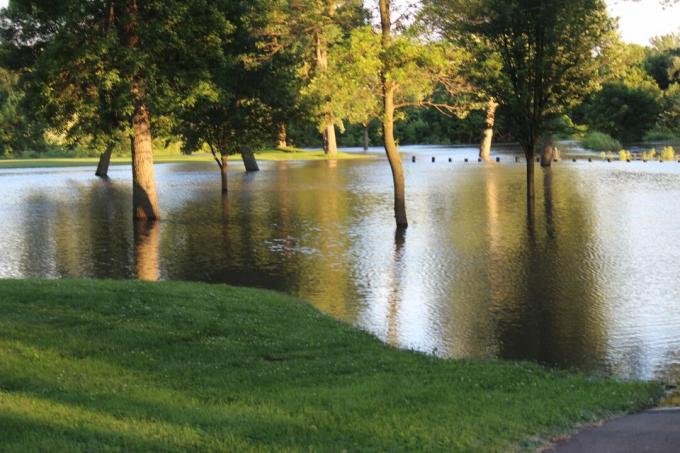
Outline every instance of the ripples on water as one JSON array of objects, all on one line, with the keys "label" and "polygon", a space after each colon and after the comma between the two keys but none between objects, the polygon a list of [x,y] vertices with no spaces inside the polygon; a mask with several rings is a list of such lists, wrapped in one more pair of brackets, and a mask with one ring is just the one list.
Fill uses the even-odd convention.
[{"label": "ripples on water", "polygon": [[[537,169],[538,194],[535,237],[528,236],[523,166],[506,157],[501,164],[462,163],[462,156],[473,157],[474,150],[414,149],[407,151],[420,156],[417,163],[405,162],[410,226],[404,237],[394,236],[390,169],[384,160],[365,161],[262,163],[261,173],[246,175],[237,167],[230,172],[230,195],[224,199],[219,192],[219,175],[213,163],[156,166],[163,217],[160,225],[132,225],[129,167],[113,167],[109,183],[94,179],[88,169],[0,170],[4,198],[0,202],[0,219],[4,235],[0,245],[0,277],[79,277],[195,280],[271,288],[299,296],[335,317],[358,325],[392,344],[453,357],[497,357],[530,360],[593,372],[636,378],[661,378],[680,375],[680,210],[680,163],[559,163],[547,174]],[[440,156],[434,165],[429,155]]]}]

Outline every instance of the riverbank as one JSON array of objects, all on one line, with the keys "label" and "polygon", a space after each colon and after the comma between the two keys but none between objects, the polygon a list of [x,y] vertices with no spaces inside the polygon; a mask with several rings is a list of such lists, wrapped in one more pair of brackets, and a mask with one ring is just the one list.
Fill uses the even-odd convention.
[{"label": "riverbank", "polygon": [[[41,157],[37,158],[0,159],[0,169],[7,168],[44,168],[96,166],[98,162],[98,157]],[[260,161],[296,161],[329,160],[328,156],[321,150],[306,150],[289,148],[284,150],[272,149],[263,150],[255,153],[256,158]],[[208,153],[197,153],[190,155],[175,154],[154,156],[155,164],[169,163],[214,162],[212,155]],[[363,159],[373,157],[369,154],[349,153],[339,152],[335,160]],[[131,157],[112,157],[110,165],[127,165],[131,164]],[[241,161],[241,155],[233,155],[229,157],[229,161]]]},{"label": "riverbank", "polygon": [[606,380],[547,369],[533,364],[496,361],[446,360],[391,348],[367,334],[333,320],[304,303],[276,293],[218,285],[166,282],[156,284],[126,281],[0,281],[0,433],[4,451],[108,450],[164,451],[183,450],[260,451],[338,451],[343,450],[396,451],[499,451],[536,447],[554,435],[568,433],[581,424],[650,406],[661,393],[657,384]]}]

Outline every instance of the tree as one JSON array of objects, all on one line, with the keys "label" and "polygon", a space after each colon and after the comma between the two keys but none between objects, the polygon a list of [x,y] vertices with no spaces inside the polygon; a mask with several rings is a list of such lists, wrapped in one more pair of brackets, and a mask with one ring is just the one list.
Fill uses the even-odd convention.
[{"label": "tree", "polygon": [[45,127],[43,123],[31,120],[25,107],[26,101],[25,94],[19,83],[19,75],[15,72],[0,67],[0,156],[5,156],[19,154],[27,150],[37,151],[45,147],[43,136]]},{"label": "tree", "polygon": [[651,87],[642,85],[630,86],[622,82],[609,82],[587,103],[585,109],[585,118],[588,124],[594,129],[608,134],[623,142],[633,142],[642,140],[645,133],[655,126],[660,110],[661,93],[655,85]]},{"label": "tree", "polygon": [[[362,0],[278,0],[270,11],[268,25],[261,34],[266,38],[262,47],[271,54],[282,52],[291,52],[299,55],[305,63],[300,72],[301,77],[308,82],[329,70],[329,53],[334,45],[338,44],[352,29],[365,23],[366,15]],[[324,149],[331,158],[337,154],[337,144],[335,128],[340,122],[333,114],[330,98],[332,94],[318,86],[314,89],[308,89],[301,91],[314,106],[315,121],[324,138]]]},{"label": "tree", "polygon": [[527,203],[532,214],[535,201],[534,160],[540,138],[547,132],[546,127],[550,119],[560,114],[573,105],[589,90],[589,85],[598,72],[595,57],[607,32],[613,28],[603,0],[548,1],[544,0],[425,0],[429,18],[443,35],[458,42],[463,42],[476,56],[478,61],[486,61],[495,53],[500,56],[501,70],[497,78],[489,80],[486,89],[508,112],[514,134],[523,148],[527,163]]},{"label": "tree", "polygon": [[432,107],[446,113],[462,113],[465,109],[459,104],[438,100],[432,96],[438,87],[444,87],[449,94],[457,94],[465,90],[467,86],[460,76],[457,64],[461,59],[460,49],[440,43],[432,43],[420,46],[418,41],[407,36],[394,36],[390,0],[379,0],[380,24],[381,28],[379,54],[379,83],[371,84],[380,87],[383,102],[382,117],[384,146],[393,175],[395,216],[398,230],[408,227],[405,203],[405,184],[403,167],[394,137],[395,111],[408,107]]},{"label": "tree", "polygon": [[648,49],[648,54],[644,62],[644,66],[648,73],[654,78],[661,89],[666,90],[673,82],[680,82],[680,34],[671,34],[651,38],[651,48]]},{"label": "tree", "polygon": [[221,29],[220,45],[202,59],[206,69],[201,78],[196,79],[181,102],[175,116],[174,132],[184,139],[183,152],[188,153],[208,147],[220,169],[223,193],[228,192],[227,168],[229,155],[241,153],[247,171],[258,171],[257,163],[253,154],[253,148],[273,139],[274,109],[265,102],[272,87],[276,88],[280,71],[272,70],[278,56],[262,61],[256,57],[256,39],[254,29],[258,27],[261,19],[258,2],[225,0],[212,3],[222,16],[232,18],[231,22]]},{"label": "tree", "polygon": [[211,47],[214,31],[225,25],[207,0],[178,1],[96,0],[85,2],[74,0],[56,2],[45,0],[13,0],[3,16],[2,25],[5,44],[29,63],[35,62],[28,76],[44,101],[45,111],[56,113],[50,117],[54,125],[76,136],[93,135],[99,137],[120,131],[128,136],[131,144],[133,177],[133,206],[135,219],[156,219],[160,217],[153,166],[152,137],[153,123],[159,124],[172,103],[180,97],[182,82],[195,76],[200,64],[198,57],[204,50]]}]

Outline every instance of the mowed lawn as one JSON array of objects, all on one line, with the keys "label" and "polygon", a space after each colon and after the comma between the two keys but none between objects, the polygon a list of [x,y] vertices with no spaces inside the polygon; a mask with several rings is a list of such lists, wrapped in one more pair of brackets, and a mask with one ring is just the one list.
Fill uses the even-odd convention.
[{"label": "mowed lawn", "polygon": [[0,451],[333,451],[506,451],[535,448],[551,436],[566,433],[584,423],[651,405],[659,395],[660,387],[654,383],[618,382],[551,370],[532,364],[497,361],[443,360],[417,353],[393,349],[367,334],[333,320],[303,302],[276,293],[217,285],[186,283],[148,283],[124,281],[29,281],[0,280]]}]

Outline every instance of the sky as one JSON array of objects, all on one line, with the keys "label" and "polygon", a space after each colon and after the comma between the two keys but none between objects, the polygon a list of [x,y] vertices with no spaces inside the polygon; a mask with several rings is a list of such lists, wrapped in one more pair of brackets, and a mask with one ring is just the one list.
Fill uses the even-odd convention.
[{"label": "sky", "polygon": [[[648,44],[651,37],[680,31],[680,1],[673,6],[668,6],[664,9],[659,0],[641,0],[637,1],[625,0],[607,0],[611,16],[620,17],[620,28],[624,41],[643,45]],[[0,0],[0,7],[6,7],[8,0]]]}]

